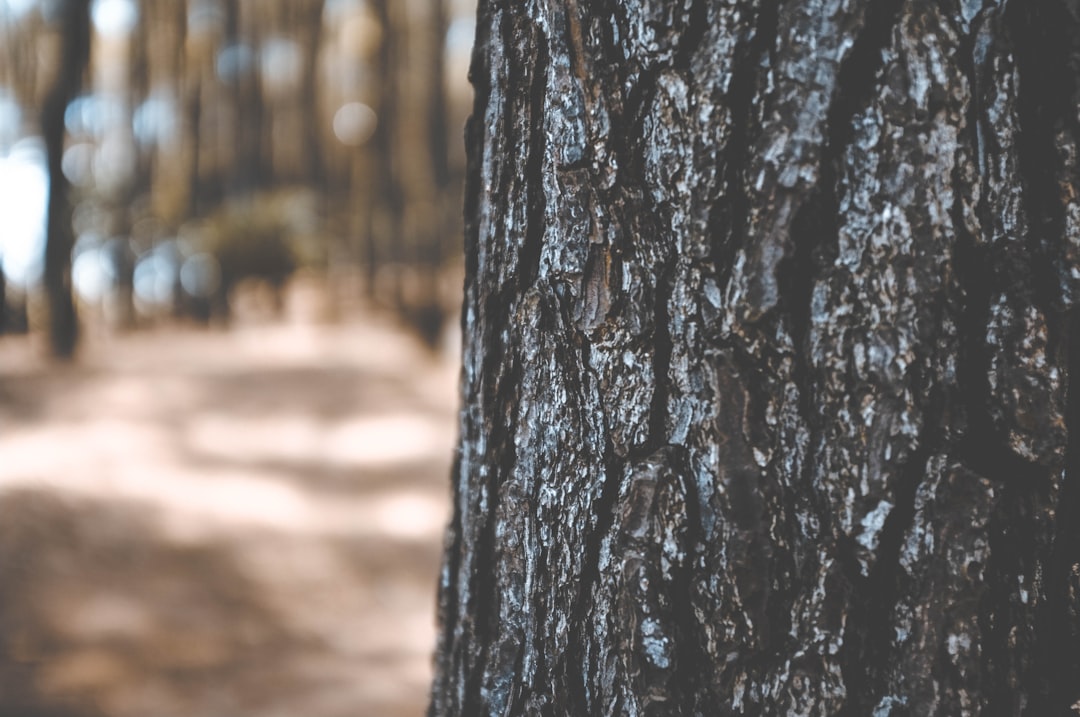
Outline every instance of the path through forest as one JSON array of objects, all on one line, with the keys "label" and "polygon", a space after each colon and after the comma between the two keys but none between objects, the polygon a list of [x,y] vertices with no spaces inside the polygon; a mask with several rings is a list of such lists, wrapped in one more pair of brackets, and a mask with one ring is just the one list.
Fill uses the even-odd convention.
[{"label": "path through forest", "polygon": [[434,636],[434,597],[442,529],[448,513],[448,477],[455,431],[457,369],[453,360],[435,358],[392,324],[367,312],[335,324],[290,321],[245,325],[229,331],[171,328],[91,340],[75,366],[47,365],[27,339],[0,337],[0,709],[0,714],[129,717],[418,717],[424,710]]}]

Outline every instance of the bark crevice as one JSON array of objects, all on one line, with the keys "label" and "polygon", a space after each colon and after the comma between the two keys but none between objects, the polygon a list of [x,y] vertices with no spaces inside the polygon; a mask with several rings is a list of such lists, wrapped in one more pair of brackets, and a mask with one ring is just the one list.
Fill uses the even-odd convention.
[{"label": "bark crevice", "polygon": [[1018,667],[1031,675],[1030,684],[1046,713],[1067,711],[1080,695],[1080,558],[1080,497],[1077,486],[1080,467],[1080,394],[1072,379],[1080,374],[1080,314],[1074,309],[1062,311],[1076,302],[1075,276],[1070,276],[1068,244],[1077,240],[1071,236],[1066,203],[1075,201],[1076,169],[1065,164],[1080,135],[1080,115],[1076,109],[1080,93],[1080,42],[1080,7],[1066,0],[1035,0],[1025,3],[1008,3],[1003,19],[1013,34],[1019,81],[1017,106],[1019,129],[1018,146],[1024,207],[1030,219],[1025,245],[1030,256],[1033,299],[1047,318],[1049,356],[1063,356],[1063,368],[1069,378],[1065,403],[1066,440],[1062,481],[1051,475],[1048,486],[1031,497],[1033,516],[1044,510],[1047,517],[1035,524],[1028,557],[1040,569],[1045,560],[1045,581],[1040,587],[1033,664]]},{"label": "bark crevice", "polygon": [[712,243],[711,259],[719,278],[719,286],[725,285],[733,268],[735,256],[745,239],[750,209],[750,198],[746,184],[746,165],[760,129],[751,122],[755,103],[760,100],[762,76],[767,70],[763,62],[773,53],[779,30],[779,12],[783,0],[774,0],[761,3],[752,33],[736,52],[737,58],[728,88],[727,101],[731,119],[731,131],[722,155],[724,192],[722,198],[714,204],[709,216],[710,236]]},{"label": "bark crevice", "polygon": [[681,483],[686,507],[685,523],[686,529],[685,544],[687,552],[683,565],[676,570],[672,586],[672,613],[675,619],[675,691],[684,705],[701,692],[700,670],[711,662],[711,657],[700,643],[700,628],[694,610],[693,587],[696,576],[694,569],[706,538],[701,521],[701,497],[698,492],[698,487],[690,478],[690,468],[687,464],[685,452],[679,451],[678,479]]},{"label": "bark crevice", "polygon": [[648,437],[645,445],[636,452],[641,455],[648,455],[668,443],[668,400],[670,392],[669,370],[673,347],[669,324],[669,305],[672,293],[672,267],[664,267],[657,276],[654,297],[655,304],[653,318],[653,365],[654,387],[650,405]]},{"label": "bark crevice", "polygon": [[[908,458],[893,488],[892,494],[894,505],[885,519],[879,537],[874,561],[868,575],[863,576],[852,540],[846,538],[840,546],[840,555],[853,590],[848,600],[849,612],[841,648],[845,683],[849,693],[844,714],[852,716],[869,714],[888,692],[889,669],[894,663],[893,648],[896,642],[896,625],[895,612],[902,594],[904,575],[900,560],[902,547],[916,515],[916,495],[926,475],[929,460],[942,450],[944,441],[941,426],[928,422],[920,433],[917,446]],[[944,404],[944,396],[940,390],[935,390],[929,401],[929,415],[940,415]]]},{"label": "bark crevice", "polygon": [[520,257],[520,262],[523,286],[528,287],[534,284],[540,271],[542,248],[546,224],[547,201],[542,179],[547,142],[546,124],[544,120],[547,88],[547,73],[549,61],[549,50],[541,35],[541,41],[536,43],[535,64],[531,69],[532,75],[529,96],[529,117],[525,120],[529,126],[527,156],[523,180],[527,182],[526,199],[527,209],[525,235]]},{"label": "bark crevice", "polygon": [[1019,128],[1018,149],[1023,203],[1029,218],[1028,234],[1024,239],[1030,258],[1031,280],[1030,286],[1039,307],[1047,317],[1057,314],[1062,304],[1062,281],[1054,264],[1052,252],[1066,235],[1065,207],[1058,178],[1062,170],[1062,157],[1059,151],[1059,132],[1069,132],[1074,139],[1080,136],[1080,121],[1076,108],[1078,78],[1070,75],[1070,48],[1073,36],[1080,32],[1080,22],[1071,17],[1060,0],[1031,0],[1025,3],[1011,2],[1006,7],[1002,23],[1016,35],[1013,47],[1019,76],[1017,110]]},{"label": "bark crevice", "polygon": [[[597,582],[601,576],[600,563],[604,538],[610,533],[615,520],[624,469],[622,462],[615,453],[614,444],[609,434],[605,442],[604,458],[603,463],[605,472],[603,485],[593,509],[595,520],[586,539],[583,553],[581,582],[571,617],[571,624],[577,634],[582,636],[595,632],[591,623],[593,607],[597,597]],[[577,641],[571,653],[575,663],[567,666],[567,673],[581,678],[568,681],[571,689],[570,703],[583,714],[593,714],[598,711],[590,698],[589,684],[594,684],[600,666],[589,659],[588,640],[582,639]]]},{"label": "bark crevice", "polygon": [[865,109],[874,98],[879,88],[877,76],[884,64],[884,52],[891,42],[894,29],[899,21],[906,0],[880,0],[868,3],[861,31],[856,36],[850,50],[841,64],[837,78],[837,88],[827,113],[827,148],[823,157],[823,165],[839,159],[854,135],[852,120],[856,113]]},{"label": "bark crevice", "polygon": [[682,71],[689,70],[692,58],[702,43],[710,26],[708,14],[709,0],[693,0],[687,19],[687,25],[679,42],[673,61],[673,68]]},{"label": "bark crevice", "polygon": [[[1064,467],[1064,479],[1057,509],[1058,519],[1048,583],[1050,621],[1055,628],[1051,633],[1052,642],[1048,647],[1054,687],[1052,698],[1056,705],[1070,705],[1077,696],[1077,686],[1080,682],[1080,385],[1069,382],[1066,418],[1068,435]],[[1073,308],[1068,315],[1067,334],[1069,377],[1080,377],[1080,309]]]}]

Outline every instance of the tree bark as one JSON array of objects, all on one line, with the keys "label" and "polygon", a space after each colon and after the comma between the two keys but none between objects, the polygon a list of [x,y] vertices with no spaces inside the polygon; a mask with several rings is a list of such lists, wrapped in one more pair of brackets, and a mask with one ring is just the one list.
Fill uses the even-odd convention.
[{"label": "tree bark", "polygon": [[472,75],[477,97],[469,129],[461,433],[440,595],[441,630],[431,715],[1058,715],[1080,708],[1080,393],[1068,388],[1080,355],[1080,115],[1080,2],[967,0],[654,1],[481,0]]}]

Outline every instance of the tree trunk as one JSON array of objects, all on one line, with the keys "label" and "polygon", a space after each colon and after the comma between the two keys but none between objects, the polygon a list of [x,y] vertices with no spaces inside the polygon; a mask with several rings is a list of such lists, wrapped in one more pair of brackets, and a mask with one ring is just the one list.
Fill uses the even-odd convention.
[{"label": "tree trunk", "polygon": [[365,243],[366,289],[369,298],[380,298],[393,305],[401,305],[401,283],[396,277],[389,297],[378,297],[378,273],[389,263],[397,264],[401,259],[401,227],[404,204],[396,148],[399,136],[399,83],[403,81],[401,62],[405,49],[401,18],[394,8],[401,4],[391,0],[374,0],[373,11],[379,22],[379,43],[375,68],[378,78],[375,104],[377,123],[371,141],[374,157],[370,167],[373,177],[370,195],[366,198],[368,211]]},{"label": "tree trunk", "polygon": [[68,104],[78,95],[90,52],[89,0],[64,0],[60,5],[61,55],[58,59],[55,79],[45,99],[41,113],[42,134],[46,145],[49,180],[49,192],[46,225],[46,241],[44,261],[44,281],[48,310],[49,345],[53,356],[63,359],[71,358],[75,351],[78,329],[71,284],[71,253],[74,241],[69,196],[69,185],[62,168],[65,132],[65,115]]},{"label": "tree trunk", "polygon": [[321,135],[323,116],[320,110],[320,96],[318,90],[319,62],[323,39],[323,17],[325,0],[310,0],[299,9],[300,35],[304,62],[299,100],[302,112],[305,172],[306,184],[318,192],[321,200],[325,198],[327,182]]},{"label": "tree trunk", "polygon": [[1080,116],[1080,0],[751,1],[481,0],[472,75],[477,101],[469,127],[462,423],[440,599],[441,633],[431,715],[1054,715],[1070,713],[1080,696],[1080,485],[1080,392],[1069,393],[1069,377],[1080,358]]}]

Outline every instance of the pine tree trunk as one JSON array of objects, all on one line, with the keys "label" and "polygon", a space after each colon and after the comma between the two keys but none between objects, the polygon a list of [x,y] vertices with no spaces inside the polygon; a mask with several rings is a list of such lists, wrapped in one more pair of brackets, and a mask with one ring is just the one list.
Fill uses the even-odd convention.
[{"label": "pine tree trunk", "polygon": [[481,0],[472,75],[477,101],[469,128],[462,424],[440,599],[441,633],[431,715],[1058,715],[1080,709],[1080,621],[1080,404],[1067,383],[1080,357],[1080,115],[1080,0],[751,1]]}]

